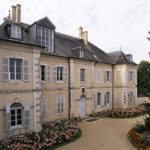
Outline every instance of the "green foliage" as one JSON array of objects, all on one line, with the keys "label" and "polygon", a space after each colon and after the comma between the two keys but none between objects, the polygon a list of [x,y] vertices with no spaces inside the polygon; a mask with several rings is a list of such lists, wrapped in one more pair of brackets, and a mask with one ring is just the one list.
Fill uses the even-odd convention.
[{"label": "green foliage", "polygon": [[133,128],[134,130],[140,133],[142,133],[145,129],[144,125],[138,122]]},{"label": "green foliage", "polygon": [[150,97],[150,62],[146,61],[141,61],[138,67],[138,74],[137,79],[138,91],[138,95],[142,96],[146,96]]}]

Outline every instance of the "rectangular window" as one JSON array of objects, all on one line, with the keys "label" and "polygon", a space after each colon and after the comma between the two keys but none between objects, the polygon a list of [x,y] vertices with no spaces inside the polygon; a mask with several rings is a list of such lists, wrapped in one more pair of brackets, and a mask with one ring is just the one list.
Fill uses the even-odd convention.
[{"label": "rectangular window", "polygon": [[41,65],[41,81],[45,81],[45,77],[46,79],[45,74],[45,66],[43,65]]},{"label": "rectangular window", "polygon": [[47,47],[45,48],[46,52],[54,52],[54,30],[52,30],[48,28],[41,26],[38,25],[37,28],[37,44]]},{"label": "rectangular window", "polygon": [[80,56],[81,58],[84,57],[84,51],[82,50],[80,50]]},{"label": "rectangular window", "polygon": [[64,114],[65,112],[65,95],[57,95],[56,98],[56,110],[57,114]]},{"label": "rectangular window", "polygon": [[98,106],[101,105],[101,93],[97,93],[97,104]]},{"label": "rectangular window", "polygon": [[11,26],[11,38],[21,39],[21,27],[15,26]]},{"label": "rectangular window", "polygon": [[100,70],[96,70],[96,81],[97,83],[101,82],[101,71]]},{"label": "rectangular window", "polygon": [[9,70],[10,72],[10,80],[21,80],[22,76],[22,60],[20,59],[16,59],[10,58]]},{"label": "rectangular window", "polygon": [[134,75],[133,71],[129,71],[129,81],[133,81],[134,79]]},{"label": "rectangular window", "polygon": [[106,71],[106,81],[109,82],[110,82],[110,71]]},{"label": "rectangular window", "polygon": [[110,102],[110,92],[107,92],[106,95],[106,104],[109,104]]},{"label": "rectangular window", "polygon": [[57,81],[63,81],[63,67],[57,67]]},{"label": "rectangular window", "polygon": [[80,81],[86,82],[85,81],[85,69],[81,68],[80,71]]}]

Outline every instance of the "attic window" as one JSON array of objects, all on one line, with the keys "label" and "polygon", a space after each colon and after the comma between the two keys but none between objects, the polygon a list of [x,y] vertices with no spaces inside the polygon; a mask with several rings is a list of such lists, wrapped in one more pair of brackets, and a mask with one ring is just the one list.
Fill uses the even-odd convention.
[{"label": "attic window", "polygon": [[21,27],[13,25],[11,27],[11,38],[20,39],[21,39]]},{"label": "attic window", "polygon": [[131,54],[127,54],[129,55],[126,55],[127,60],[131,62],[133,61],[133,56]]},{"label": "attic window", "polygon": [[79,55],[79,57],[83,58],[84,56],[84,51],[82,50],[80,50]]},{"label": "attic window", "polygon": [[54,52],[54,30],[51,29],[46,27],[40,26],[38,24],[37,29],[37,44],[47,47],[45,48],[46,52]]}]

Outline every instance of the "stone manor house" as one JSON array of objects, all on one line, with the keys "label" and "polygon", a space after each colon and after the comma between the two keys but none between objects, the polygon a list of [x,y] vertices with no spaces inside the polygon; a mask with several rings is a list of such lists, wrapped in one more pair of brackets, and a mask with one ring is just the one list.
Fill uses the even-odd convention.
[{"label": "stone manor house", "polygon": [[56,26],[46,17],[45,17],[29,25],[21,21],[21,5],[12,6],[11,14],[3,19],[0,26],[0,106],[0,138],[4,136],[13,129],[26,127],[35,131],[39,131],[44,123],[60,119],[76,118],[88,116],[95,113],[99,113],[106,110],[118,107],[132,107],[137,105],[137,66],[134,62],[131,54],[126,55],[123,51],[118,51],[107,53],[103,51],[88,41],[88,32],[83,30],[81,26],[79,29],[79,38],[56,32]]}]

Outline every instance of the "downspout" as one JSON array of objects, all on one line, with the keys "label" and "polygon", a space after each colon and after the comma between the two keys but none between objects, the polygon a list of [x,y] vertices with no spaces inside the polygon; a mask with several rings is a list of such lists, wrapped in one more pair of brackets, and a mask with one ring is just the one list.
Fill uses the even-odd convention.
[{"label": "downspout", "polygon": [[68,119],[69,121],[71,117],[70,116],[71,100],[71,93],[70,80],[70,58],[68,58]]},{"label": "downspout", "polygon": [[112,64],[112,110],[114,107],[114,64]]}]

